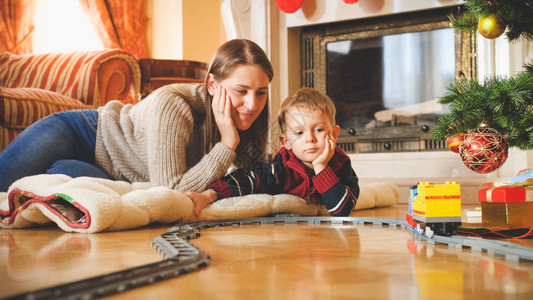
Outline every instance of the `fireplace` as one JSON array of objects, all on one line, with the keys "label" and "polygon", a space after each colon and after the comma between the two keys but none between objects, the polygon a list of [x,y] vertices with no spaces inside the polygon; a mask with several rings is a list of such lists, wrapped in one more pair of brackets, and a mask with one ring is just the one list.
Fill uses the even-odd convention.
[{"label": "fireplace", "polygon": [[431,139],[431,131],[438,117],[447,111],[437,100],[445,94],[447,86],[457,80],[476,77],[475,50],[475,35],[458,31],[451,27],[448,16],[461,14],[459,7],[418,11],[358,20],[323,24],[304,27],[301,32],[301,54],[302,86],[316,88],[329,95],[336,104],[337,112],[337,122],[342,128],[337,144],[348,153],[406,152],[447,150],[445,142]]}]

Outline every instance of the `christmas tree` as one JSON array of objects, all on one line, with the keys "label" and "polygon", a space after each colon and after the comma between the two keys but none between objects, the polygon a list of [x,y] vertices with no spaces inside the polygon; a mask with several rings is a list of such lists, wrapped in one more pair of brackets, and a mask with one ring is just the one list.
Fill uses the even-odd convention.
[{"label": "christmas tree", "polygon": [[[450,112],[440,117],[435,128],[432,132],[432,138],[440,140],[459,135],[476,128],[483,123],[499,131],[507,140],[510,147],[516,147],[523,150],[533,149],[533,66],[529,63],[524,66],[524,71],[510,78],[499,77],[487,78],[482,84],[475,79],[460,81],[448,86],[448,93],[438,101],[442,104],[448,105]],[[480,34],[488,38],[495,38],[494,33],[502,34],[507,27],[506,37],[511,41],[523,38],[531,40],[533,36],[533,0],[522,1],[500,0],[467,0],[465,5],[468,11],[459,19],[449,17],[455,27],[462,30],[479,30]],[[486,18],[491,18],[488,23],[480,23]],[[503,31],[498,27],[503,25]]]},{"label": "christmas tree", "polygon": [[526,64],[526,70],[508,79],[499,77],[488,79],[482,84],[475,80],[466,80],[455,83],[448,87],[448,94],[439,99],[440,103],[448,105],[450,109],[449,113],[442,116],[438,119],[436,127],[432,133],[432,137],[440,140],[463,133],[478,127],[482,122],[497,130],[506,137],[509,145],[525,150],[533,149],[533,66]]},{"label": "christmas tree", "polygon": [[450,17],[454,27],[463,30],[468,30],[475,31],[478,27],[480,19],[487,18],[491,15],[495,15],[499,17],[508,30],[506,36],[510,41],[514,41],[520,38],[533,39],[533,0],[466,0],[466,4],[467,12],[457,19]]}]

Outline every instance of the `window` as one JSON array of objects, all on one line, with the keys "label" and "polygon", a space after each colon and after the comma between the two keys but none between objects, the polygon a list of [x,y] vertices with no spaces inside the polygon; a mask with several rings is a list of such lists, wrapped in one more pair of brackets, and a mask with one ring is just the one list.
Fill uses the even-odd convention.
[{"label": "window", "polygon": [[42,0],[40,1],[35,1],[35,9],[34,22],[35,28],[33,37],[34,39],[34,53],[61,52],[103,49],[103,46],[96,34],[95,29],[85,14],[78,1],[68,0]]}]

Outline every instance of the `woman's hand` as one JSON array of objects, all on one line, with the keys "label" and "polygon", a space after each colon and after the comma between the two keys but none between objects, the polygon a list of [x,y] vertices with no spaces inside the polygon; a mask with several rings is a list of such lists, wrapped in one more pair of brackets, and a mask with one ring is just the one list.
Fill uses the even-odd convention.
[{"label": "woman's hand", "polygon": [[231,149],[235,151],[240,141],[240,137],[231,116],[231,100],[225,88],[218,84],[216,88],[212,103],[212,108],[214,115],[216,123],[221,135],[221,143],[225,145]]},{"label": "woman's hand", "polygon": [[187,191],[183,191],[182,193],[184,194],[192,200],[194,205],[195,205],[195,214],[198,218],[199,217],[201,212],[205,207],[218,199],[218,195],[217,194],[214,190],[210,189],[206,190],[206,191],[199,193]]},{"label": "woman's hand", "polygon": [[325,137],[325,146],[323,151],[312,163],[315,174],[319,174],[320,172],[326,168],[329,162],[333,156],[335,151],[335,143],[329,134]]}]

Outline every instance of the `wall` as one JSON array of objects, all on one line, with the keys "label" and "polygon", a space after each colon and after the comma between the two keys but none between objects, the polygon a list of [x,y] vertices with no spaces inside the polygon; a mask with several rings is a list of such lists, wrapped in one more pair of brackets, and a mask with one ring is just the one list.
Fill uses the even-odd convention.
[{"label": "wall", "polygon": [[220,8],[222,0],[145,0],[145,6],[146,14],[148,18],[147,31],[147,37],[148,51],[151,58],[164,59],[182,59],[209,62],[212,55],[219,45],[227,40],[222,20]]},{"label": "wall", "polygon": [[146,14],[148,19],[146,35],[147,35],[147,45],[150,58],[165,59],[183,59],[183,28],[182,5],[182,1],[170,0],[148,0],[144,1]]},{"label": "wall", "polygon": [[227,41],[221,14],[221,0],[183,0],[183,59],[209,62],[213,54],[221,44]]}]

